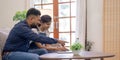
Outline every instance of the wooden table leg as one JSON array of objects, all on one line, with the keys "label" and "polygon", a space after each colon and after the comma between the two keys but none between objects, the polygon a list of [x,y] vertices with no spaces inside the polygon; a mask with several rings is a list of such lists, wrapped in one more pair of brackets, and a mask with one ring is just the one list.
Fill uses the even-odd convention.
[{"label": "wooden table leg", "polygon": [[87,60],[92,60],[90,59],[84,59]]},{"label": "wooden table leg", "polygon": [[104,58],[100,58],[100,60],[104,60]]}]

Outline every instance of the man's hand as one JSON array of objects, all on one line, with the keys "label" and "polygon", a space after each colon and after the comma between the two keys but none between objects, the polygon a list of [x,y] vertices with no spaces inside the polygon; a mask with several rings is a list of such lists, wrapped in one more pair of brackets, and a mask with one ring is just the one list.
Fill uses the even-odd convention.
[{"label": "man's hand", "polygon": [[67,41],[59,40],[58,39],[58,43],[59,43],[63,46],[66,44],[64,43],[69,43]]}]

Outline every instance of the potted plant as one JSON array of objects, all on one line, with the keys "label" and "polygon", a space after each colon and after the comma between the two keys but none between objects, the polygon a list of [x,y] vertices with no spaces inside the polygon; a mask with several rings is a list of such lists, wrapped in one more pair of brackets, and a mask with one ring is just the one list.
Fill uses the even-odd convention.
[{"label": "potted plant", "polygon": [[80,50],[83,48],[82,44],[81,44],[77,42],[75,43],[74,44],[70,46],[70,48],[74,54],[75,55],[79,55]]},{"label": "potted plant", "polygon": [[89,40],[87,40],[85,47],[86,52],[87,51],[91,51],[92,47],[94,43],[95,42],[93,42]]},{"label": "potted plant", "polygon": [[13,21],[20,21],[25,20],[27,11],[25,10],[21,11],[17,11],[13,17]]}]

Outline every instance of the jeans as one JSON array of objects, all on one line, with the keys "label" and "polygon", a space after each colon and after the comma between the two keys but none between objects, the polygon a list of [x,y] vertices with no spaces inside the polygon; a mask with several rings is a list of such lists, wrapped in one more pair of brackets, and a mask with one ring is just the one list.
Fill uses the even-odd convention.
[{"label": "jeans", "polygon": [[10,52],[9,54],[5,54],[2,58],[2,60],[40,60],[39,55],[41,55],[47,53],[46,49],[31,49],[33,50],[29,50],[28,52]]},{"label": "jeans", "polygon": [[46,49],[42,48],[38,49],[40,48],[36,49],[31,49],[27,52],[34,53],[40,55],[42,55],[48,53],[48,51]]}]

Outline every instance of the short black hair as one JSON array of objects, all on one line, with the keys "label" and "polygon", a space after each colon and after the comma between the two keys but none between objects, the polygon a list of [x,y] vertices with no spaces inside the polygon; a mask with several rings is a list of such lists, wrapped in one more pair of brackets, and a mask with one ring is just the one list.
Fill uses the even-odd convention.
[{"label": "short black hair", "polygon": [[28,18],[28,16],[33,15],[38,16],[36,15],[41,15],[41,12],[38,10],[34,8],[30,8],[27,12],[26,14],[26,18]]},{"label": "short black hair", "polygon": [[51,18],[52,20],[51,16],[47,15],[42,15],[41,18],[40,22],[41,21],[43,23],[51,22]]}]

